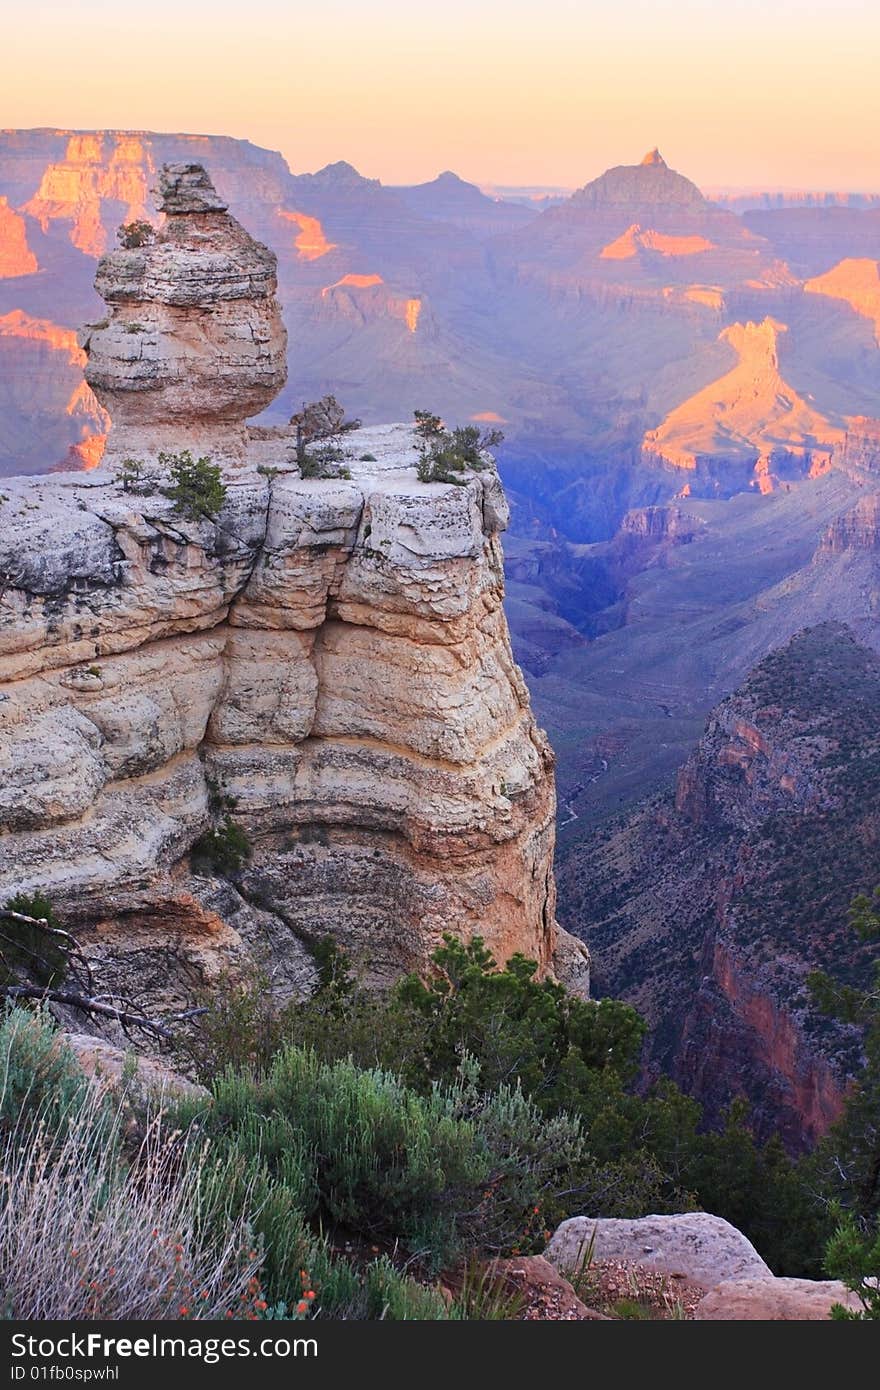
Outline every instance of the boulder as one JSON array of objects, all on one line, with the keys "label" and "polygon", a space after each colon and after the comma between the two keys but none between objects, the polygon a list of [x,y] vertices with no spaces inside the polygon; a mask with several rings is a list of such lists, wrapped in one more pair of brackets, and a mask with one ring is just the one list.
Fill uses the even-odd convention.
[{"label": "boulder", "polygon": [[727,1221],[708,1213],[697,1212],[672,1215],[652,1215],[637,1219],[575,1217],[563,1222],[555,1233],[544,1253],[547,1260],[563,1274],[575,1271],[592,1250],[592,1258],[599,1260],[618,1260],[671,1274],[679,1274],[708,1290],[725,1280],[748,1279],[754,1281],[773,1278],[772,1272],[747,1238]]},{"label": "boulder", "polygon": [[181,1075],[159,1058],[134,1054],[102,1038],[85,1034],[65,1033],[64,1039],[85,1074],[112,1091],[125,1084],[138,1100],[160,1097],[210,1099],[210,1094],[206,1088]]},{"label": "boulder", "polygon": [[839,1303],[854,1311],[861,1307],[857,1297],[840,1281],[816,1281],[794,1278],[758,1278],[725,1280],[709,1291],[696,1307],[694,1320],[824,1320],[829,1318],[832,1305]]},{"label": "boulder", "polygon": [[571,1284],[544,1258],[539,1255],[496,1260],[492,1270],[506,1288],[522,1297],[523,1305],[521,1315],[522,1320],[607,1320],[606,1315],[589,1307],[579,1298]]}]

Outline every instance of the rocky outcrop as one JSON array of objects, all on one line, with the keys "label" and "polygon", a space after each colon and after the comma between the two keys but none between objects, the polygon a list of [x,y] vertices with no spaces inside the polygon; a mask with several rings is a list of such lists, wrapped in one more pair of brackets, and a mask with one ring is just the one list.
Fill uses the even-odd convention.
[{"label": "rocky outcrop", "polygon": [[523,1304],[519,1317],[523,1320],[607,1320],[605,1315],[589,1307],[578,1297],[569,1281],[563,1278],[550,1262],[541,1256],[521,1256],[512,1258],[494,1260],[488,1268],[493,1281]]},{"label": "rocky outcrop", "polygon": [[121,462],[125,457],[154,458],[162,451],[201,450],[223,459],[235,458],[246,442],[241,423],[268,405],[286,383],[286,335],[276,300],[276,255],[252,238],[231,215],[199,164],[164,165],[160,178],[160,211],[166,215],[160,231],[131,239],[143,244],[123,246],[101,258],[95,285],[108,306],[109,318],[83,332],[82,343],[88,354],[86,381],[114,420],[108,447],[107,463]]},{"label": "rocky outcrop", "polygon": [[[149,245],[111,252],[98,271],[110,298],[110,321],[86,335],[89,380],[114,417],[106,456],[141,461],[144,477],[128,492],[106,467],[86,475],[5,482],[0,551],[1,896],[41,889],[72,922],[111,984],[177,1002],[196,983],[256,960],[286,995],[306,993],[315,977],[307,948],[328,934],[349,949],[375,983],[424,962],[445,931],[482,935],[500,961],[521,950],[549,971],[558,941],[552,863],[555,811],[551,751],[533,719],[503,618],[500,536],[507,508],[491,459],[456,485],[418,482],[411,429],[386,425],[346,436],[346,457],[336,477],[301,478],[289,429],[250,429],[243,421],[283,379],[283,333],[274,300],[273,258],[227,216],[202,170],[187,166],[163,175],[166,226]],[[225,504],[216,518],[181,516],[163,491],[159,447],[204,449],[225,465]],[[252,841],[252,857],[232,883],[191,867],[192,844],[234,804],[234,819]],[[585,951],[569,946],[574,967],[584,973]]]},{"label": "rocky outcrop", "polygon": [[672,1275],[679,1274],[709,1290],[722,1281],[743,1278],[772,1279],[771,1271],[747,1238],[726,1220],[704,1212],[693,1212],[677,1215],[653,1215],[635,1219],[576,1217],[563,1222],[556,1231],[544,1253],[545,1258],[565,1275],[577,1272],[592,1260],[619,1260]]},{"label": "rocky outcrop", "polygon": [[79,1067],[94,1083],[112,1092],[124,1092],[127,1102],[143,1111],[167,1098],[174,1099],[178,1097],[210,1101],[210,1091],[171,1068],[160,1058],[134,1054],[102,1038],[86,1034],[66,1033],[61,1035],[64,1044],[73,1054]]},{"label": "rocky outcrop", "polygon": [[850,418],[843,441],[835,452],[835,459],[841,467],[852,470],[858,478],[862,474],[875,475],[880,474],[880,420],[863,416]]},{"label": "rocky outcrop", "polygon": [[699,1320],[828,1320],[835,1304],[857,1312],[861,1306],[858,1297],[839,1280],[819,1281],[774,1276],[751,1242],[726,1220],[702,1211],[677,1215],[651,1216],[631,1220],[577,1217],[561,1223],[543,1254],[545,1261],[577,1282],[576,1276],[587,1273],[594,1288],[603,1284],[606,1264],[622,1276],[619,1287],[631,1291],[645,1286],[653,1275],[688,1283],[668,1290],[662,1302],[667,1306],[678,1293],[679,1315]]},{"label": "rocky outcrop", "polygon": [[858,550],[867,551],[880,551],[880,495],[875,494],[861,498],[855,506],[838,517],[829,525],[822,538],[817,554],[817,558]]}]

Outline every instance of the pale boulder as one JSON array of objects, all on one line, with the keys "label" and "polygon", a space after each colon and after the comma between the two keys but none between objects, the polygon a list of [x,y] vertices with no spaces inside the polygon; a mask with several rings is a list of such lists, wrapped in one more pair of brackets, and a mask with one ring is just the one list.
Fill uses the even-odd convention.
[{"label": "pale boulder", "polygon": [[563,1274],[578,1270],[591,1248],[595,1260],[614,1260],[642,1266],[669,1274],[678,1274],[709,1290],[722,1281],[743,1278],[752,1280],[773,1279],[771,1270],[745,1236],[724,1219],[704,1212],[669,1215],[652,1215],[637,1219],[576,1217],[561,1223],[543,1254]]}]

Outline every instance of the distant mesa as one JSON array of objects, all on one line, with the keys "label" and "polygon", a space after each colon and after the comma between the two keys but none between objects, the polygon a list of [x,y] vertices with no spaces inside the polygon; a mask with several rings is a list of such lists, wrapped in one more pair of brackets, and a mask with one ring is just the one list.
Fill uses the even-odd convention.
[{"label": "distant mesa", "polygon": [[420,218],[451,223],[480,236],[486,236],[521,226],[534,219],[535,213],[533,209],[488,196],[476,185],[466,181],[452,171],[446,170],[431,181],[416,185],[395,188],[393,192]]},{"label": "distant mesa", "polygon": [[697,186],[684,176],[670,169],[655,149],[637,165],[613,167],[577,191],[570,202],[578,206],[606,207],[622,204],[643,205],[647,206],[658,204],[691,208],[709,208],[708,204]]},{"label": "distant mesa", "polygon": [[622,235],[604,247],[600,253],[600,258],[607,260],[622,260],[635,258],[641,250],[672,257],[691,256],[716,248],[716,243],[701,235],[678,235],[664,233],[649,229],[644,230],[635,222]]},{"label": "distant mesa", "polygon": [[379,179],[369,179],[359,173],[355,167],[346,161],[337,161],[325,166],[313,174],[303,174],[293,176],[292,184],[305,190],[336,193],[342,195],[362,192],[369,189],[382,188]]}]

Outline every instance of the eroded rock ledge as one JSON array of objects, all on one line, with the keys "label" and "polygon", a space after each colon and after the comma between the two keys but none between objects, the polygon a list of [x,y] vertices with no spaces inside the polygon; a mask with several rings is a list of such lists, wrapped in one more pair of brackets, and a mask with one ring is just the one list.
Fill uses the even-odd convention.
[{"label": "eroded rock ledge", "polygon": [[[552,868],[555,802],[551,750],[533,718],[504,620],[500,534],[508,515],[492,460],[454,485],[418,481],[412,430],[397,424],[346,435],[345,478],[301,478],[289,430],[253,429],[243,422],[279,360],[273,267],[216,201],[202,170],[165,171],[166,223],[153,246],[113,252],[99,267],[98,282],[137,286],[139,322],[150,323],[148,365],[131,371],[123,329],[133,301],[110,290],[111,318],[91,335],[89,379],[114,416],[107,458],[134,455],[154,465],[159,448],[213,445],[225,467],[226,501],[215,521],[182,519],[157,485],[148,493],[125,491],[112,471],[5,481],[0,524],[0,897],[41,890],[79,927],[108,984],[174,1003],[230,966],[256,960],[282,993],[304,993],[315,978],[309,946],[329,933],[353,954],[376,984],[425,963],[444,931],[483,936],[500,961],[519,950],[585,986],[587,954],[557,929]],[[235,815],[253,842],[253,858],[236,883],[192,873],[188,851],[209,824],[217,793],[237,800]],[[236,372],[225,370],[238,340],[270,344]],[[180,302],[181,265],[200,288],[196,303]],[[261,271],[236,277],[223,259]],[[192,411],[177,411],[186,391]]]}]

